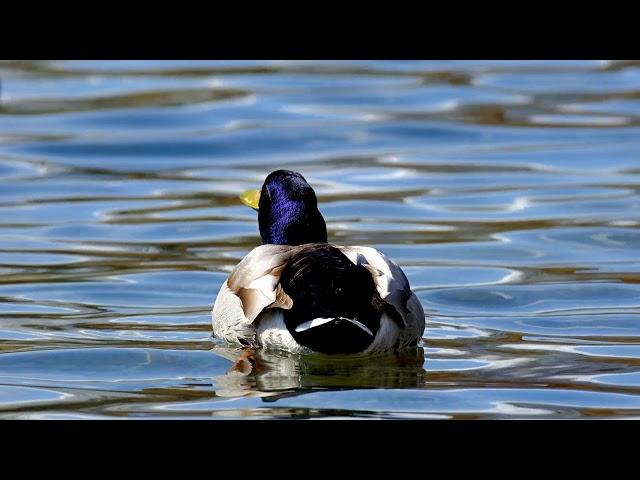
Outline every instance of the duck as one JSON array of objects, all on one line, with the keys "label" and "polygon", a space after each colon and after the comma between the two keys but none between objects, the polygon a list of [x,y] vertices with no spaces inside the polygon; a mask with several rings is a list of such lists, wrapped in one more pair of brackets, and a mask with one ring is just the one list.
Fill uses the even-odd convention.
[{"label": "duck", "polygon": [[333,355],[363,354],[396,351],[417,346],[426,330],[424,309],[401,268],[373,247],[336,245],[328,242],[326,223],[319,209],[315,191],[300,173],[288,170],[275,170],[266,177],[261,189],[244,192],[241,196],[242,203],[258,211],[258,224],[262,244],[254,248],[236,265],[220,288],[212,309],[213,336],[233,345],[294,353],[311,353]]}]

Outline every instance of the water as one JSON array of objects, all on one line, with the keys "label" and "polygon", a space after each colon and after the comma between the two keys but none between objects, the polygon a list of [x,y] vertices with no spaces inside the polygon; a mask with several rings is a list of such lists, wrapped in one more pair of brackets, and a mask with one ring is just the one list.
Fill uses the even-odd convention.
[{"label": "water", "polygon": [[[278,418],[638,418],[640,411],[640,62],[573,61],[467,62],[177,62],[0,62],[0,418],[111,418],[115,417]],[[243,189],[259,187],[265,175],[276,167],[300,170],[316,189],[332,242],[377,247],[402,265],[427,312],[427,328],[422,348],[400,355],[332,359],[261,354],[254,372],[230,370],[240,352],[211,339],[210,309],[219,286],[236,263],[259,242],[255,212],[241,205],[236,197]]]}]

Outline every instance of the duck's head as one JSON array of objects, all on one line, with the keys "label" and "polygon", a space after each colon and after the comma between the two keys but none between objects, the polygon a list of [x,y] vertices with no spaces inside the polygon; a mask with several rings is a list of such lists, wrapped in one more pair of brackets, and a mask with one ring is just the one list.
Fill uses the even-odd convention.
[{"label": "duck's head", "polygon": [[308,243],[316,243],[327,242],[327,233],[325,221],[317,206],[317,199],[314,191],[301,174],[287,170],[277,170],[267,175],[260,192],[254,190],[245,192],[241,195],[241,200],[247,205],[258,210],[258,216],[259,228],[263,244],[300,245]]}]

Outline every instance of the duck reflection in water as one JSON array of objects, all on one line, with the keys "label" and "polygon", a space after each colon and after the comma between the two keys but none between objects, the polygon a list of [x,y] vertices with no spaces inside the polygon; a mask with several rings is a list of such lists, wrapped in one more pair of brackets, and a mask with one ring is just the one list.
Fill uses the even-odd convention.
[{"label": "duck reflection in water", "polygon": [[229,360],[232,364],[226,374],[213,378],[217,396],[226,397],[257,396],[272,400],[283,397],[306,393],[310,390],[319,389],[390,388],[414,388],[423,386],[426,379],[426,372],[424,368],[424,351],[422,347],[407,348],[401,351],[375,354],[349,355],[296,354],[260,349],[233,347],[226,345],[215,345],[211,352]]}]

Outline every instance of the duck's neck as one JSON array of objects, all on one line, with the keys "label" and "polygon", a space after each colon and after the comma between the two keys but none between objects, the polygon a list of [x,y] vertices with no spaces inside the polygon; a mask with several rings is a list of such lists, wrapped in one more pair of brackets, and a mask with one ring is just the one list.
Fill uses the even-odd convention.
[{"label": "duck's neck", "polygon": [[327,243],[327,232],[325,222],[317,207],[317,203],[314,197],[312,202],[307,199],[291,199],[272,191],[268,209],[260,207],[258,216],[262,244],[299,245],[310,243]]}]

